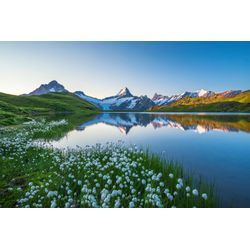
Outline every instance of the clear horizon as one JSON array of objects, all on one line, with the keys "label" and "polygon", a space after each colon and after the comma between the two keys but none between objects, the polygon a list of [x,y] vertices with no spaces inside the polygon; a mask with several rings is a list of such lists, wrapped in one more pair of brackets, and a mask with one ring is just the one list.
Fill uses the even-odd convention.
[{"label": "clear horizon", "polygon": [[88,95],[100,98],[117,94],[121,88],[127,86],[133,95],[145,95],[152,97],[156,93],[164,95],[178,94],[187,91],[195,91],[201,89],[211,90],[217,92],[240,89],[245,90],[250,89],[250,42],[0,42],[0,92],[17,95],[31,92],[42,84],[46,84],[53,80],[57,81],[70,91],[82,91]]}]

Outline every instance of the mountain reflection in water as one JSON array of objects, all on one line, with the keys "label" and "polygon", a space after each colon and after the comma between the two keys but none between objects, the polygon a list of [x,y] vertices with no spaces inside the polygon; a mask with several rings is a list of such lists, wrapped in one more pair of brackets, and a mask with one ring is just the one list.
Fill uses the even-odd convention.
[{"label": "mountain reflection in water", "polygon": [[230,115],[218,114],[214,115],[208,114],[179,114],[139,113],[134,113],[102,113],[98,115],[90,121],[84,123],[78,127],[78,130],[84,130],[86,127],[101,123],[104,124],[117,127],[121,133],[128,134],[132,128],[138,126],[142,127],[153,126],[154,129],[156,129],[164,127],[175,128],[183,130],[191,130],[200,133],[204,133],[208,132],[212,130],[216,131],[231,132],[237,132],[241,131],[250,133],[250,115]]}]

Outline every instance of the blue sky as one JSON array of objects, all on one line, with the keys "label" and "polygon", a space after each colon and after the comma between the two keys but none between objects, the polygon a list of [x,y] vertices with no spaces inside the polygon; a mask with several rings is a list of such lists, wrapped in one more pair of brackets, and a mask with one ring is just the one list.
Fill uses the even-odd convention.
[{"label": "blue sky", "polygon": [[127,86],[134,95],[146,94],[151,98],[155,92],[168,95],[205,88],[209,90],[220,91],[231,89],[250,89],[250,42],[0,42],[0,92],[19,94],[30,92],[41,84],[56,80],[62,84],[70,91],[83,90],[86,94],[98,97],[103,97],[116,94],[122,87]]}]

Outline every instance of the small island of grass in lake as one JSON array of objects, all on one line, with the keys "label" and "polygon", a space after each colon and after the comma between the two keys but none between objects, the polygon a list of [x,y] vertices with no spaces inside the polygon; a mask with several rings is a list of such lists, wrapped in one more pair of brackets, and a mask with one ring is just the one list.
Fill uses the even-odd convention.
[{"label": "small island of grass in lake", "polygon": [[75,149],[58,149],[48,146],[47,139],[58,135],[68,130],[70,124],[65,120],[45,122],[45,120],[40,120],[27,123],[20,127],[4,128],[0,129],[0,163],[1,167],[0,198],[0,207],[104,207],[131,207],[213,207],[217,205],[212,186],[196,181],[190,176],[184,173],[181,167],[175,163],[166,161],[158,156],[143,150],[134,145],[128,146],[121,142],[114,143],[98,144],[94,146],[79,147]]}]

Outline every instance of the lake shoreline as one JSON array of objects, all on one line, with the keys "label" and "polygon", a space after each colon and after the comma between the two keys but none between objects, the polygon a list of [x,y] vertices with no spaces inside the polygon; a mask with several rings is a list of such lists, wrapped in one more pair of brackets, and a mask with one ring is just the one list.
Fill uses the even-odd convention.
[{"label": "lake shoreline", "polygon": [[[82,148],[75,150],[60,150],[32,144],[33,140],[44,138],[50,139],[68,129],[68,123],[64,120],[47,122],[43,121],[26,123],[21,129],[9,129],[0,134],[1,140],[0,162],[2,166],[0,175],[5,178],[0,182],[0,207],[132,207],[212,207],[216,206],[213,188],[202,182],[196,183],[190,175],[184,174],[180,166],[172,162],[167,162],[154,154],[141,150],[135,146],[128,147],[121,144],[112,143],[101,146]],[[94,178],[99,181],[91,183]],[[100,174],[105,177],[100,179]],[[108,179],[104,178],[109,175]]]},{"label": "lake shoreline", "polygon": [[181,111],[171,112],[160,112],[146,111],[102,111],[99,113],[133,113],[150,114],[178,114],[182,115],[186,114],[195,115],[229,115],[250,115],[250,112],[185,112]]}]

